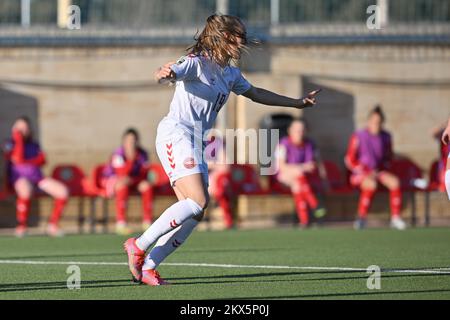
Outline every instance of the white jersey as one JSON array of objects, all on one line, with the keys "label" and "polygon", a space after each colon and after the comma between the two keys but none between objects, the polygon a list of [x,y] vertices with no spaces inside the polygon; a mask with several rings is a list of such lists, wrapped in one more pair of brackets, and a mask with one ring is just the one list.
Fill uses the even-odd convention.
[{"label": "white jersey", "polygon": [[251,85],[241,74],[239,68],[229,66],[222,68],[217,64],[206,57],[190,55],[181,59],[171,67],[176,76],[176,86],[169,113],[160,123],[157,130],[156,145],[157,154],[172,184],[181,178],[192,174],[201,173],[206,187],[208,183],[208,167],[203,155],[204,143],[203,138],[205,131],[211,129],[218,113],[228,99],[230,92],[241,94],[250,89]]},{"label": "white jersey", "polygon": [[[212,128],[218,113],[228,99],[230,92],[233,92],[238,95],[242,94],[251,88],[250,84],[242,75],[239,68],[232,66],[228,66],[222,68],[208,57],[198,55],[189,55],[180,59],[177,63],[172,65],[171,68],[176,76],[176,86],[174,95],[170,105],[170,109],[168,117],[176,121],[181,124],[192,133],[195,127],[196,132],[203,134],[207,130]],[[201,128],[197,127],[201,124]]]}]

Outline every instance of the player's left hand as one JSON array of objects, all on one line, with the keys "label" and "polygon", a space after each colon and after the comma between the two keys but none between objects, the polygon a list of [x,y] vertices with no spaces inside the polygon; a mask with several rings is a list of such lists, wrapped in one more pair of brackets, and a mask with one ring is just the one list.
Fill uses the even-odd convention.
[{"label": "player's left hand", "polygon": [[177,62],[168,62],[157,70],[155,73],[155,80],[159,83],[165,82],[163,81],[169,79],[170,79],[174,73],[170,67],[172,65],[176,63]]},{"label": "player's left hand", "polygon": [[320,89],[312,91],[307,95],[307,96],[300,99],[302,104],[301,108],[311,107],[315,105],[316,103],[316,95],[322,90]]}]

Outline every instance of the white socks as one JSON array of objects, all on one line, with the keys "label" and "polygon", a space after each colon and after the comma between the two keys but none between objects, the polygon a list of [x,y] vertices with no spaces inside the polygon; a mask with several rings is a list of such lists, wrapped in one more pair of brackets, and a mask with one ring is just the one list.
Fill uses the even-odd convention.
[{"label": "white socks", "polygon": [[183,224],[187,220],[194,216],[202,213],[203,209],[194,201],[188,198],[174,204],[163,212],[161,216],[136,240],[136,245],[142,250],[146,251],[154,242],[167,233]]},{"label": "white socks", "polygon": [[188,237],[192,232],[199,222],[196,220],[191,218],[184,222],[182,225],[159,238],[156,244],[150,252],[145,259],[145,263],[142,269],[145,270],[151,269],[155,269],[161,262],[181,245]]},{"label": "white socks", "polygon": [[[445,183],[447,194],[449,198],[450,201],[450,169],[446,171],[445,176]],[[447,160],[450,161],[450,158]]]}]

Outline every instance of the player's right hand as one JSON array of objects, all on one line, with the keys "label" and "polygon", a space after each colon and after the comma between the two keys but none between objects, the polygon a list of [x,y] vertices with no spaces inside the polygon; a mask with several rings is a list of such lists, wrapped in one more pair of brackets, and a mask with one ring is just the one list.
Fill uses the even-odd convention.
[{"label": "player's right hand", "polygon": [[302,103],[302,108],[311,107],[315,105],[316,103],[316,95],[321,92],[322,89],[319,89],[309,92],[307,96],[300,99]]},{"label": "player's right hand", "polygon": [[12,137],[14,141],[17,141],[22,139],[23,138],[23,134],[22,133],[19,129],[15,128],[13,128],[12,131]]},{"label": "player's right hand", "polygon": [[450,137],[450,120],[442,135],[441,139],[444,144],[447,145],[449,141]]}]

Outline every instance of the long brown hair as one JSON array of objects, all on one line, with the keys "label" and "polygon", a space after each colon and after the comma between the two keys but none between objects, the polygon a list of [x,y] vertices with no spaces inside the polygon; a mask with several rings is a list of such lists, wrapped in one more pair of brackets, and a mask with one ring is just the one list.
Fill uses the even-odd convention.
[{"label": "long brown hair", "polygon": [[[196,43],[189,47],[187,51],[192,54],[206,54],[217,63],[222,66],[229,64],[231,60],[239,60],[241,53],[241,49],[245,49],[245,45],[247,42],[246,28],[242,21],[238,17],[229,15],[221,15],[215,14],[208,17],[204,29],[199,35],[194,37]],[[242,43],[241,47],[238,46],[237,38],[242,38]]]}]

